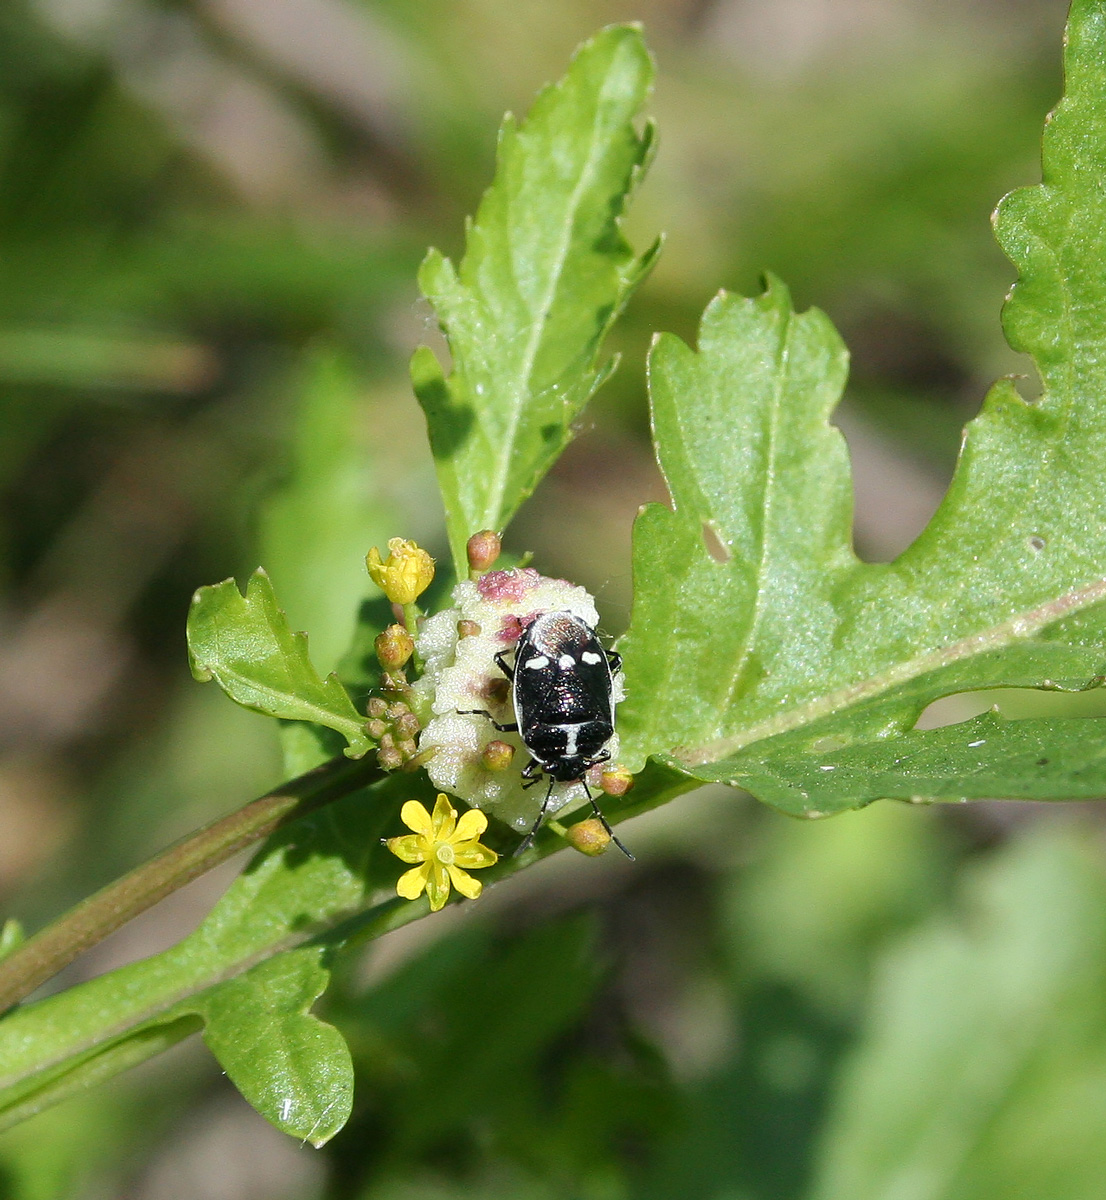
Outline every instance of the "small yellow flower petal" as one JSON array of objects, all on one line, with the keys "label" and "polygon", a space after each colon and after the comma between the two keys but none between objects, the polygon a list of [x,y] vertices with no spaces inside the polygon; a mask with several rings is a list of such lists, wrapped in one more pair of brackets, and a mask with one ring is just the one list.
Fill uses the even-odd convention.
[{"label": "small yellow flower petal", "polygon": [[488,824],[486,815],[478,809],[472,809],[462,815],[450,840],[455,844],[476,840],[486,831]]},{"label": "small yellow flower petal", "polygon": [[453,885],[461,894],[470,899],[476,899],[482,891],[482,883],[471,876],[455,865],[451,865],[447,869]]},{"label": "small yellow flower petal", "polygon": [[401,817],[414,833],[386,839],[387,848],[404,862],[419,864],[403,874],[396,885],[398,895],[411,900],[417,899],[425,889],[432,911],[438,911],[448,902],[451,886],[466,897],[474,900],[482,891],[482,884],[470,876],[464,868],[475,869],[490,866],[498,860],[498,855],[476,839],[487,827],[487,817],[478,810],[467,811],[459,820],[448,795],[439,792],[432,816],[419,801],[408,801],[402,806]]},{"label": "small yellow flower petal", "polygon": [[434,859],[425,865],[428,872],[426,889],[431,911],[438,911],[444,906],[448,899],[450,888],[450,882],[446,867]]},{"label": "small yellow flower petal", "polygon": [[400,815],[403,823],[417,834],[430,838],[434,836],[434,828],[430,815],[421,803],[412,800],[405,803],[402,807]]},{"label": "small yellow flower petal", "polygon": [[454,863],[462,868],[475,869],[491,866],[498,860],[498,856],[495,852],[479,843],[474,842],[454,847]]},{"label": "small yellow flower petal", "polygon": [[391,538],[388,543],[389,557],[383,561],[375,545],[366,556],[366,565],[372,579],[385,593],[390,601],[402,605],[413,603],[432,581],[434,574],[434,561],[428,553],[413,542],[400,538]]},{"label": "small yellow flower petal", "polygon": [[417,834],[410,834],[392,838],[387,840],[387,845],[390,852],[403,861],[409,863],[422,863],[427,859],[426,839]]},{"label": "small yellow flower petal", "polygon": [[397,882],[396,887],[397,894],[401,897],[410,900],[416,900],[427,887],[431,867],[429,863],[414,868],[404,873]]},{"label": "small yellow flower petal", "polygon": [[448,796],[444,793],[439,793],[436,802],[433,817],[433,838],[438,841],[447,841],[451,839],[456,825],[456,815]]}]

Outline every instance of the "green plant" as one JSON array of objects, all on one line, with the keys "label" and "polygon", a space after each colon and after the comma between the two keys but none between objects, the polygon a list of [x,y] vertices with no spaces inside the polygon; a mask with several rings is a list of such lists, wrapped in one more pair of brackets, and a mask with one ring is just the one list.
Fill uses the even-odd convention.
[{"label": "green plant", "polygon": [[[1040,401],[1025,402],[1010,379],[995,385],[969,429],[950,493],[922,537],[892,564],[863,564],[851,550],[851,493],[844,439],[827,421],[845,383],[846,351],[824,315],[794,312],[785,286],[773,279],[757,299],[721,295],[706,308],[696,351],[667,334],[655,343],[649,370],[656,444],[673,505],[649,505],[635,527],[633,617],[621,645],[631,692],[619,712],[623,762],[639,775],[633,793],[608,809],[615,822],[656,807],[708,780],[729,783],[794,816],[820,817],[888,797],[927,802],[998,796],[1031,799],[1098,797],[1106,791],[1099,727],[1091,717],[1007,719],[994,713],[936,730],[915,728],[931,701],[965,691],[1015,687],[1077,691],[1102,682],[1106,523],[1098,477],[1106,426],[1103,371],[1106,205],[1098,183],[1106,163],[1106,9],[1100,0],[1076,0],[1070,23],[1066,94],[1045,134],[1044,184],[1008,196],[996,219],[997,236],[1021,274],[1003,317],[1010,344],[1033,355],[1045,387]],[[372,759],[370,731],[351,697],[376,686],[370,646],[387,617],[367,606],[335,676],[319,674],[261,572],[242,595],[232,580],[198,593],[188,631],[195,670],[243,705],[281,719],[290,784],[180,844],[23,943],[14,923],[6,926],[0,993],[10,1005],[119,923],[256,837],[272,836],[197,931],[166,952],[8,1013],[0,1023],[0,1121],[10,1125],[199,1031],[244,1096],[277,1127],[320,1146],[341,1128],[351,1110],[351,1057],[338,1031],[310,1014],[339,953],[427,913],[427,902],[392,895],[399,867],[380,842],[397,831],[400,804],[434,795],[422,773],[386,772]],[[479,208],[459,267],[432,251],[419,277],[451,344],[448,376],[428,349],[415,354],[411,374],[430,429],[456,578],[467,576],[466,539],[480,528],[503,528],[567,443],[582,407],[608,374],[601,343],[658,251],[635,257],[620,234],[619,218],[651,155],[652,133],[632,125],[649,89],[651,63],[636,29],[611,28],[584,46],[563,82],[543,93],[525,125],[504,124],[496,179]],[[545,829],[530,852],[487,869],[484,882],[501,880],[565,845],[556,829]]]}]

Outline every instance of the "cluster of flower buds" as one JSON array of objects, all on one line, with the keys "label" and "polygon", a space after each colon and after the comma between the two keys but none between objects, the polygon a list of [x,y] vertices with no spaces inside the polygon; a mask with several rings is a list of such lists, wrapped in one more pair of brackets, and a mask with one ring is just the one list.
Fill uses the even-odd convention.
[{"label": "cluster of flower buds", "polygon": [[372,697],[368,704],[368,721],[365,729],[378,744],[377,756],[380,766],[387,770],[393,770],[401,768],[414,769],[426,762],[428,756],[419,754],[416,742],[420,729],[420,723],[416,715],[405,702],[397,700],[388,701],[380,697]]}]

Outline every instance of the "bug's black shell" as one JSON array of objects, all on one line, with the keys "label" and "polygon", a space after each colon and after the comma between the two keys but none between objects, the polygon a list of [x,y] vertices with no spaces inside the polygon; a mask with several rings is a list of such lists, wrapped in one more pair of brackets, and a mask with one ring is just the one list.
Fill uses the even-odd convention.
[{"label": "bug's black shell", "polygon": [[[595,633],[584,621],[567,611],[544,614],[529,625],[518,642],[515,659],[514,706],[522,742],[548,775],[561,782],[576,780],[595,762],[614,732],[611,668],[607,654]],[[537,657],[548,658],[548,665],[530,669],[525,664]],[[562,726],[574,726],[575,753],[568,754],[570,735]],[[583,654],[598,656],[595,663],[584,662]],[[567,655],[572,661],[571,665],[561,665]]]}]

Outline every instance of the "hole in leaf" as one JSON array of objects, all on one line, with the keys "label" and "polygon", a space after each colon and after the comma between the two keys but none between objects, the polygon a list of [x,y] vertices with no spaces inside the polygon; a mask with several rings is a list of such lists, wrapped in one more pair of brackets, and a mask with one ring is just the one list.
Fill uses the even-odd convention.
[{"label": "hole in leaf", "polygon": [[1044,538],[1035,535],[1028,538],[1028,544],[1031,549],[1038,552],[1044,549],[1046,542]]},{"label": "hole in leaf", "polygon": [[705,547],[713,560],[720,564],[726,564],[730,559],[731,555],[729,550],[720,537],[711,522],[702,522],[702,536]]},{"label": "hole in leaf", "polygon": [[916,729],[933,729],[960,723],[996,708],[1005,719],[1106,717],[1106,688],[1093,685],[1082,689],[1061,690],[1054,688],[1012,688],[960,693],[940,698],[929,705],[916,722]]}]

